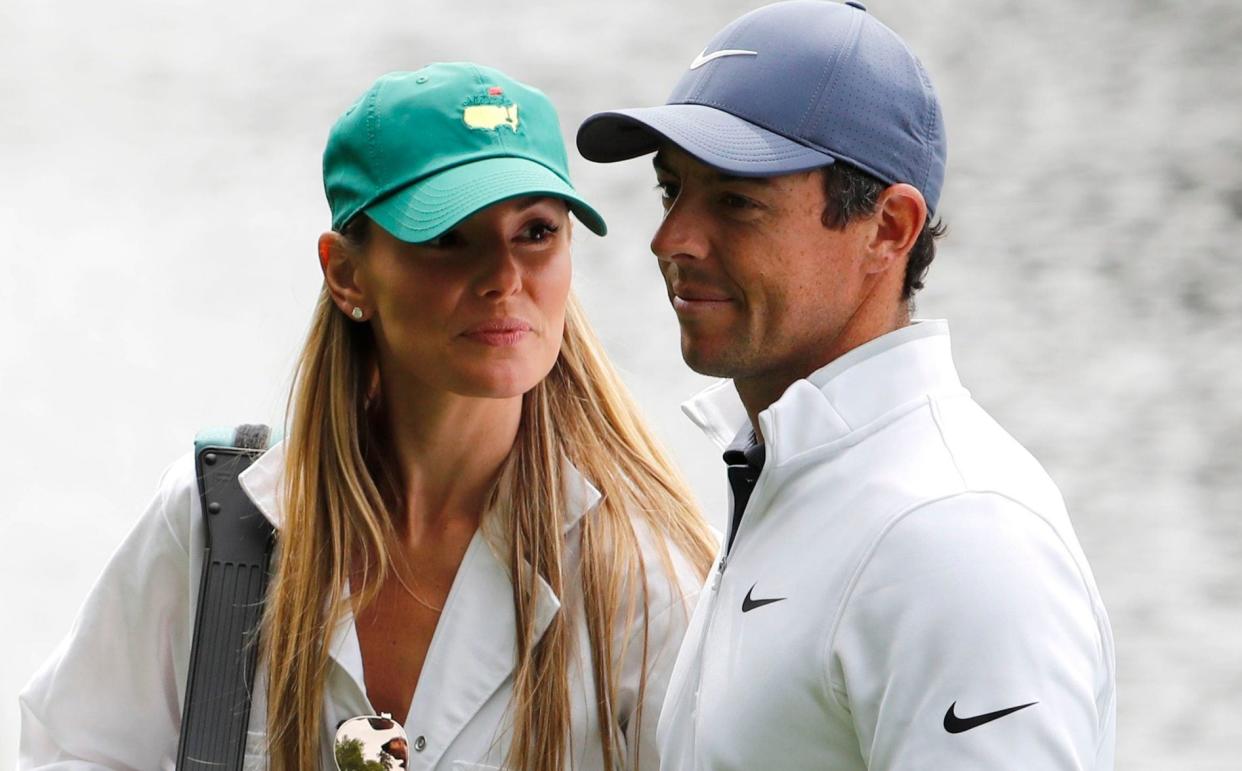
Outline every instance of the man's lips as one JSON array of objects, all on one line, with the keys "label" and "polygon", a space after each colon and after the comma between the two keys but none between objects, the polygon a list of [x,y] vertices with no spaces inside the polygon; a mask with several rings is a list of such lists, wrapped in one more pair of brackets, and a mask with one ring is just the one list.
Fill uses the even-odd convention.
[{"label": "man's lips", "polygon": [[460,335],[469,340],[491,346],[503,346],[514,345],[520,341],[533,330],[533,325],[521,319],[510,317],[511,318],[490,319],[472,326]]},{"label": "man's lips", "polygon": [[706,287],[684,286],[673,286],[672,291],[672,305],[677,312],[690,312],[717,309],[725,306],[733,302],[732,298],[722,291]]}]

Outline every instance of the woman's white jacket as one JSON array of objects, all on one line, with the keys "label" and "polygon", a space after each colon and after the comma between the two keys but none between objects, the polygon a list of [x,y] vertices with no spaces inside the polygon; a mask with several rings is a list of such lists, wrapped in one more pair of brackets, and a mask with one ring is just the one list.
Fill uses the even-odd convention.
[{"label": "woman's white jacket", "polygon": [[[205,536],[192,458],[187,456],[166,470],[155,499],[108,563],[68,635],[19,696],[22,724],[18,770],[29,769],[170,769],[174,768]],[[509,570],[477,532],[461,563],[430,646],[405,725],[411,746],[408,769],[500,769],[508,746],[515,629]],[[620,665],[620,718],[626,742],[625,768],[658,769],[654,732],[670,671],[701,581],[682,555],[672,549],[675,576],[668,576],[648,530],[636,521],[650,592],[648,671],[641,723],[629,719],[638,712],[642,627],[615,630],[615,643],[632,640]],[[540,634],[558,611],[569,613],[577,631],[576,658],[571,662],[572,768],[602,769],[590,655],[578,586],[572,579],[559,599],[545,583],[537,602]],[[322,766],[333,770],[332,737],[340,720],[375,713],[366,694],[360,650],[351,614],[334,630],[324,698]],[[241,475],[242,487],[278,529],[284,448],[278,444]],[[591,515],[600,493],[575,469],[566,463],[566,577],[578,576],[576,539],[581,518]],[[254,695],[246,751],[246,768],[265,768],[265,677],[261,665]]]}]

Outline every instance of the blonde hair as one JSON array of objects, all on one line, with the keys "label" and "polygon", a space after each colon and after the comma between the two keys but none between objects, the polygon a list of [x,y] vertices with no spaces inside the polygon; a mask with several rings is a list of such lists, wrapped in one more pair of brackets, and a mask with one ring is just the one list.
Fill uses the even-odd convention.
[{"label": "blonde hair", "polygon": [[[563,460],[568,460],[603,493],[596,510],[580,521],[580,575],[605,769],[619,767],[623,743],[617,707],[621,651],[614,650],[616,624],[643,624],[639,713],[630,718],[626,731],[639,732],[648,661],[646,577],[633,519],[640,519],[652,533],[670,582],[673,572],[670,545],[680,551],[703,578],[710,565],[716,544],[686,485],[644,423],[571,294],[560,355],[548,376],[524,396],[518,436],[491,492],[489,512],[507,547],[517,631],[508,767],[529,771],[558,771],[569,766],[570,704],[568,679],[574,634],[563,610],[536,643],[534,606],[540,578],[559,596],[574,577],[562,574]],[[270,673],[267,692],[270,767],[279,771],[300,771],[318,766],[324,685],[330,663],[327,634],[356,602],[355,611],[373,602],[393,563],[386,544],[396,542],[389,506],[400,497],[376,410],[382,398],[377,387],[375,345],[368,325],[350,323],[323,288],[291,390],[280,554],[259,642]],[[348,600],[343,590],[355,565],[367,571],[362,587]]]}]

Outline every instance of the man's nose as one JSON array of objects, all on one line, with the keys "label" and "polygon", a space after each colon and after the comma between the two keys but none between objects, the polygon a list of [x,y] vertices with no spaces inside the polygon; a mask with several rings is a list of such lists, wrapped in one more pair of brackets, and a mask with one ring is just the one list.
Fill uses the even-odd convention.
[{"label": "man's nose", "polygon": [[693,202],[680,196],[666,211],[663,219],[651,241],[650,247],[652,252],[663,262],[688,259],[702,259],[707,255],[708,243],[706,221]]}]

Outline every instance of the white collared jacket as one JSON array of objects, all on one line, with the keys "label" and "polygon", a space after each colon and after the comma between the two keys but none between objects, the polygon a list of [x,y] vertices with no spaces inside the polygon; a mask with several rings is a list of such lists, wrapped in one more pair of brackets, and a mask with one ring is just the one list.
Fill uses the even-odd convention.
[{"label": "white collared jacket", "polygon": [[[192,458],[187,456],[166,470],[154,501],[110,560],[64,641],[20,694],[21,730],[18,771],[38,769],[131,769],[149,771],[174,768],[205,535]],[[509,570],[477,532],[464,555],[433,638],[405,725],[411,744],[408,769],[454,771],[500,768],[509,745],[507,711],[511,695],[515,629]],[[700,583],[689,563],[673,548],[675,576],[667,576],[647,528],[635,522],[648,574],[650,598],[650,649],[640,745],[633,746],[641,726],[628,724],[636,710],[642,645],[630,645],[620,668],[620,719],[624,721],[626,768],[658,769],[654,729],[672,664]],[[367,699],[360,648],[351,615],[334,630],[331,646],[332,665],[324,692],[322,768],[335,769],[331,743],[338,723],[348,718],[376,713]],[[570,670],[573,769],[602,769],[590,655],[582,612],[571,612],[578,629],[576,657]],[[283,449],[279,444],[241,474],[242,486],[264,514],[279,528]],[[567,463],[566,560],[576,560],[578,523],[598,503],[599,492]],[[261,664],[251,713],[245,768],[266,768],[265,681]],[[536,603],[541,635],[562,602],[545,583]],[[616,630],[617,642],[642,633],[638,627]],[[568,603],[582,603],[577,591],[566,591]],[[567,575],[577,575],[577,565],[567,565]]]},{"label": "white collared jacket", "polygon": [[[1114,767],[1114,653],[1109,621],[1058,491],[1039,464],[971,399],[954,372],[946,323],[929,321],[914,324],[863,345],[788,388],[779,400],[758,415],[767,455],[730,548],[709,576],[674,669],[658,730],[663,766],[667,771],[810,771],[947,771],[951,770],[1102,771]],[[722,382],[686,405],[686,413],[723,448],[750,425],[730,382]]]}]

